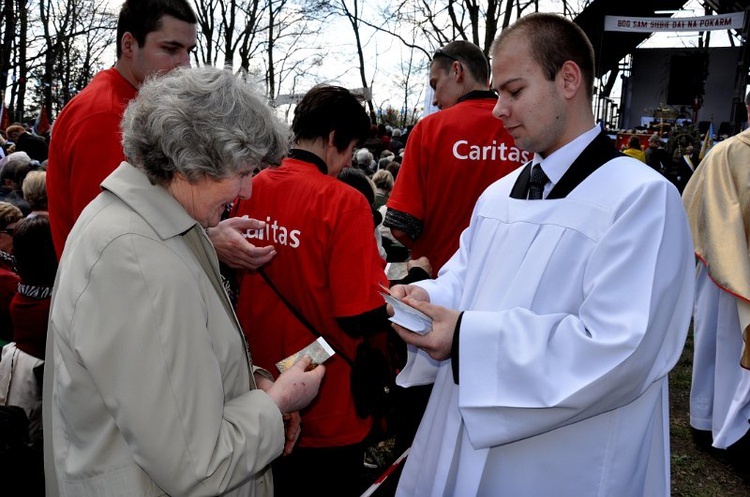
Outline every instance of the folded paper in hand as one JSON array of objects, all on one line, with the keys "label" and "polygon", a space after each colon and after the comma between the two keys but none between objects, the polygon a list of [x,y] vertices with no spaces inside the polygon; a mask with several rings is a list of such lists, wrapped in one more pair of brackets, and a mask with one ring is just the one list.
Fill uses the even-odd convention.
[{"label": "folded paper in hand", "polygon": [[386,302],[392,306],[395,314],[389,318],[390,321],[411,331],[424,335],[432,330],[432,321],[430,317],[389,294],[380,292]]},{"label": "folded paper in hand", "polygon": [[289,368],[305,355],[311,356],[311,363],[308,369],[310,370],[322,363],[335,354],[334,350],[330,346],[323,337],[319,338],[299,351],[276,363],[276,366],[280,373],[282,373]]},{"label": "folded paper in hand", "polygon": [[392,281],[404,279],[408,274],[408,267],[406,262],[388,262],[385,269],[387,279]]}]

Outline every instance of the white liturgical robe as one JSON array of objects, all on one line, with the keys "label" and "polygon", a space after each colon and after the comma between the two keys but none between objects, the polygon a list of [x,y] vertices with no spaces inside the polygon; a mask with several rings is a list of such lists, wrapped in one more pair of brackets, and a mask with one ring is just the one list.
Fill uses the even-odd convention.
[{"label": "white liturgical robe", "polygon": [[691,316],[694,286],[694,257],[691,237],[678,191],[660,175],[636,160],[622,156],[611,160],[596,170],[563,199],[527,201],[508,197],[522,168],[491,185],[479,199],[457,251],[435,280],[420,282],[434,304],[464,311],[459,333],[459,385],[454,384],[450,359],[438,363],[410,345],[408,364],[397,380],[402,386],[436,383],[399,483],[398,496],[628,497],[669,496],[668,373],[680,357]]},{"label": "white liturgical robe", "polygon": [[714,447],[725,449],[741,439],[748,431],[748,421],[750,417],[750,370],[740,367],[740,357],[743,345],[738,308],[738,298],[718,287],[711,279],[704,265],[700,262],[697,267],[694,334],[694,357],[690,403],[690,425],[697,429],[712,432]]}]

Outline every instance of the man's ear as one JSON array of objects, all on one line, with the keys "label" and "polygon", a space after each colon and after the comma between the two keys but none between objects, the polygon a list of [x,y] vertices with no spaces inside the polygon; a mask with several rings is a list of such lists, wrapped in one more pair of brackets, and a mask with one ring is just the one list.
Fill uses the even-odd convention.
[{"label": "man's ear", "polygon": [[133,36],[130,32],[125,32],[122,37],[120,41],[120,46],[122,54],[132,55],[134,49],[137,42]]},{"label": "man's ear", "polygon": [[582,73],[579,66],[574,62],[569,60],[564,63],[559,72],[562,89],[562,94],[567,98],[571,98],[575,96],[582,87],[583,81]]},{"label": "man's ear", "polygon": [[451,75],[458,83],[462,82],[464,75],[464,69],[460,61],[454,61],[451,65],[451,70],[450,68]]}]

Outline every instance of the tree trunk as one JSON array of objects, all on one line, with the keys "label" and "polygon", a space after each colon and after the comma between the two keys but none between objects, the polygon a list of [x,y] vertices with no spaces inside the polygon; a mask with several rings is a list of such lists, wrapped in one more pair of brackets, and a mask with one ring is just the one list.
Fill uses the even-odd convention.
[{"label": "tree trunk", "polygon": [[26,85],[28,75],[27,62],[27,12],[25,0],[18,0],[19,35],[17,44],[18,54],[18,58],[17,62],[19,69],[18,89],[17,94],[17,100],[15,108],[15,120],[20,122],[24,121]]},{"label": "tree trunk", "polygon": [[[359,64],[359,72],[364,92],[368,92],[369,87],[365,71],[365,65],[363,49],[359,29],[359,0],[354,0],[353,5],[354,13],[350,11],[344,0],[340,0],[342,9],[349,21],[354,33],[356,43],[357,53]],[[370,115],[371,123],[377,124],[377,118],[371,94],[366,99]]]},{"label": "tree trunk", "polygon": [[275,21],[274,16],[273,3],[269,0],[268,7],[269,13],[268,36],[267,58],[268,62],[267,77],[268,98],[272,101],[276,96],[275,65],[274,60],[274,48],[275,40],[274,35]]},{"label": "tree trunk", "polygon": [[14,7],[14,0],[4,0],[2,13],[0,18],[5,30],[3,33],[2,42],[0,49],[0,91],[0,99],[4,97],[4,90],[7,86],[8,80],[8,76],[11,66],[10,64],[11,60],[12,49],[16,26],[15,22]]}]

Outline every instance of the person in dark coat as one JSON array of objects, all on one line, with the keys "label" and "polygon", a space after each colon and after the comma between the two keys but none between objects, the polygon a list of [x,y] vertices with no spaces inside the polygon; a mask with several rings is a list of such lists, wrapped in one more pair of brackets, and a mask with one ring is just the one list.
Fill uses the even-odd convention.
[{"label": "person in dark coat", "polygon": [[22,151],[27,153],[31,159],[41,162],[48,158],[48,144],[42,137],[32,135],[21,125],[15,124],[10,126],[5,130],[9,140],[15,143],[15,151]]}]

